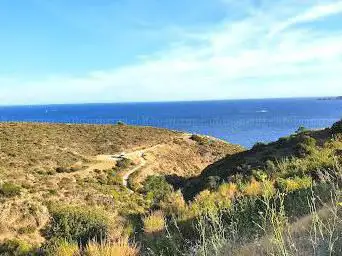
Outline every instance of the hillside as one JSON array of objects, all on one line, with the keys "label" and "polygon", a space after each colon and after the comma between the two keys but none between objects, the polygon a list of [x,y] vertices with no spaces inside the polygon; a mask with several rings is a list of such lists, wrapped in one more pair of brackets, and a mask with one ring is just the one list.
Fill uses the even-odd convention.
[{"label": "hillside", "polygon": [[[129,192],[122,184],[123,175],[132,169],[139,169],[136,182],[140,183],[149,175],[172,173],[185,177],[197,175],[208,165],[227,155],[242,151],[241,147],[212,139],[203,139],[200,143],[191,139],[191,135],[173,131],[148,127],[137,127],[125,125],[78,125],[56,124],[12,123],[0,123],[0,186],[4,184],[11,184],[13,191],[20,190],[16,196],[1,196],[0,190],[0,216],[2,221],[0,225],[0,241],[6,238],[23,237],[29,241],[41,242],[43,238],[37,231],[45,225],[49,217],[46,206],[48,202],[62,202],[70,204],[99,205],[105,205],[115,211],[124,212],[133,211],[124,199]],[[111,194],[115,191],[122,194],[116,203]],[[125,158],[121,160],[109,157],[124,152]],[[138,203],[137,208],[143,209],[143,203]],[[140,167],[141,160],[147,161],[145,165]],[[144,158],[136,152],[144,152]],[[22,232],[27,229],[33,232]],[[31,208],[35,209],[32,213]]]},{"label": "hillside", "polygon": [[[114,154],[125,151],[129,152],[139,149],[148,148],[157,145],[164,145],[170,149],[165,153],[157,153],[166,160],[169,150],[179,151],[182,147],[186,149],[181,155],[187,159],[198,156],[207,156],[204,158],[197,158],[192,164],[187,162],[189,169],[192,174],[199,170],[208,163],[212,162],[228,154],[235,153],[242,150],[241,147],[226,143],[217,140],[201,144],[186,138],[189,136],[179,132],[149,127],[138,127],[123,125],[83,125],[49,124],[11,123],[0,123],[0,169],[30,171],[34,170],[43,172],[47,172],[53,170],[58,167],[67,167],[79,161],[87,161],[88,157],[99,155]],[[170,156],[170,161],[184,163],[176,157]],[[170,169],[161,171],[170,172],[174,166]],[[187,172],[183,169],[183,173]]]},{"label": "hillside", "polygon": [[224,182],[228,182],[233,179],[237,175],[247,178],[251,177],[257,170],[267,170],[272,171],[271,169],[276,167],[277,163],[280,163],[288,159],[297,158],[304,158],[309,154],[313,147],[323,148],[326,142],[328,142],[333,136],[331,129],[327,128],[327,129],[315,131],[300,131],[290,136],[281,138],[277,141],[268,144],[260,143],[256,143],[252,149],[240,152],[236,154],[228,156],[206,167],[199,176],[190,178],[189,180],[183,181],[184,191],[187,198],[191,198],[202,190],[209,189],[213,182],[217,184]]},{"label": "hillside", "polygon": [[110,126],[39,124],[1,124],[0,219],[0,255],[22,255],[95,256],[99,255],[120,256],[155,255],[179,256],[236,255],[342,255],[342,192],[342,120],[323,130],[311,131],[301,128],[294,134],[269,144],[257,143],[251,150],[244,150],[240,147],[214,138],[147,127],[134,127],[123,125]]}]

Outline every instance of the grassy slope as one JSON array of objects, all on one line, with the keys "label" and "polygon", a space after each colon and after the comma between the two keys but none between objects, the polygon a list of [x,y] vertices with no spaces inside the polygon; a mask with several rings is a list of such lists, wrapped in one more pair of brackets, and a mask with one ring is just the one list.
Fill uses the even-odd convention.
[{"label": "grassy slope", "polygon": [[305,139],[309,137],[315,139],[318,147],[322,147],[326,142],[332,138],[332,134],[331,129],[327,128],[328,129],[313,131],[307,131],[299,134],[295,134],[287,137],[281,138],[278,141],[267,144],[257,144],[252,149],[240,152],[236,154],[225,157],[205,168],[199,176],[191,178],[184,183],[185,186],[184,191],[186,197],[191,198],[196,194],[207,188],[206,184],[210,177],[219,177],[220,182],[225,182],[230,180],[232,176],[238,174],[244,177],[251,177],[253,170],[266,169],[268,162],[278,163],[286,159],[290,159],[299,155],[298,145],[304,143]]},{"label": "grassy slope", "polygon": [[57,203],[99,205],[104,207],[111,212],[126,213],[144,211],[145,204],[140,195],[131,195],[116,181],[108,181],[106,171],[91,173],[90,177],[84,179],[72,174],[56,173],[56,167],[69,167],[77,163],[87,166],[92,156],[103,154],[112,154],[124,151],[127,152],[139,149],[149,148],[155,145],[161,145],[152,152],[149,152],[147,158],[151,158],[151,167],[142,174],[142,180],[147,174],[164,173],[175,173],[181,176],[197,175],[207,165],[227,155],[241,151],[241,147],[219,141],[206,139],[200,143],[191,139],[185,134],[168,130],[149,127],[136,127],[124,125],[76,125],[54,124],[4,123],[0,123],[0,186],[7,181],[21,187],[21,193],[14,197],[0,197],[0,219],[5,221],[0,222],[0,240],[7,238],[19,237],[31,241],[41,241],[41,236],[37,230],[45,226],[49,216],[45,205],[50,202]]},{"label": "grassy slope", "polygon": [[[309,131],[287,137],[266,145],[259,145],[245,152],[239,147],[206,137],[191,137],[185,134],[160,129],[123,126],[98,126],[3,124],[1,140],[6,142],[4,149],[7,158],[2,157],[1,167],[7,166],[0,173],[0,179],[14,181],[23,187],[21,194],[9,199],[0,197],[1,210],[0,219],[5,219],[5,223],[0,223],[0,240],[17,236],[21,239],[39,241],[40,237],[38,230],[46,225],[48,214],[45,206],[50,203],[89,205],[92,209],[96,206],[100,206],[108,213],[117,214],[118,236],[127,223],[128,218],[133,215],[141,218],[154,209],[148,203],[148,197],[138,193],[129,194],[123,187],[108,181],[104,172],[95,173],[91,179],[62,180],[55,174],[47,174],[34,171],[36,165],[27,163],[49,164],[50,168],[56,167],[59,159],[65,157],[55,152],[67,151],[75,158],[61,164],[67,165],[80,160],[87,155],[106,154],[129,150],[133,148],[144,148],[159,144],[155,151],[147,153],[146,158],[150,165],[147,173],[176,174],[183,178],[193,174],[198,176],[189,179],[183,191],[188,198],[194,196],[201,191],[206,190],[209,177],[219,177],[219,184],[229,182],[237,173],[246,179],[241,183],[234,181],[238,187],[233,189],[224,186],[206,191],[197,196],[195,200],[186,206],[181,195],[175,194],[164,202],[167,207],[158,204],[166,214],[169,210],[167,204],[170,203],[178,216],[180,223],[184,222],[185,233],[193,237],[195,232],[186,224],[202,212],[216,210],[216,204],[220,207],[231,207],[231,200],[238,204],[240,199],[259,197],[261,188],[250,184],[259,185],[263,182],[253,182],[253,170],[269,168],[268,162],[272,161],[276,166],[269,178],[274,181],[281,176],[281,167],[287,168],[286,173],[295,177],[298,173],[292,173],[292,168],[297,168],[296,164],[308,166],[304,177],[314,174],[317,167],[324,170],[326,161],[333,165],[334,156],[341,156],[342,144],[342,137],[336,137],[333,143],[328,143],[333,136],[332,130]],[[314,152],[303,157],[301,145],[309,143]],[[156,213],[152,212],[151,225],[154,226],[153,218],[166,221]],[[39,150],[37,162],[33,161],[31,154]],[[215,161],[199,175],[199,168]],[[295,157],[286,163],[277,165],[282,159]],[[35,222],[34,233],[26,231]],[[158,232],[164,228],[163,223],[156,226]],[[24,179],[34,182],[30,186],[24,183]],[[25,154],[23,163],[17,162],[21,159],[20,154]],[[318,166],[311,166],[311,160],[317,161]],[[311,145],[309,138],[314,139],[317,145]],[[224,159],[214,162],[227,154]],[[40,155],[46,156],[41,161]],[[17,133],[12,133],[14,127]],[[44,163],[46,158],[51,159]],[[184,244],[181,240],[178,244]]]},{"label": "grassy slope", "polygon": [[145,127],[117,126],[101,125],[75,125],[53,124],[42,124],[14,123],[10,124],[2,123],[0,126],[0,145],[1,149],[0,162],[0,167],[4,168],[29,169],[42,167],[47,168],[68,165],[82,159],[81,155],[90,156],[101,154],[111,154],[137,147],[146,147],[168,141],[177,136],[176,132],[160,129]]}]

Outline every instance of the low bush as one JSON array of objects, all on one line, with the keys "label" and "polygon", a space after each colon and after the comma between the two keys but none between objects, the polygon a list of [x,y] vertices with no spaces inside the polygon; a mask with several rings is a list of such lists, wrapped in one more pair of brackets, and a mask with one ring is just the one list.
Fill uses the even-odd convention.
[{"label": "low bush", "polygon": [[214,190],[218,188],[221,182],[221,178],[218,176],[209,176],[206,180],[204,187],[207,189],[212,190]]},{"label": "low bush", "polygon": [[161,211],[157,211],[151,213],[145,217],[143,218],[143,222],[144,232],[148,234],[157,234],[165,230],[165,217],[163,212]]},{"label": "low bush", "polygon": [[179,191],[173,192],[164,199],[160,204],[161,209],[169,216],[174,215],[178,216],[182,214],[186,209],[186,203],[180,190]]},{"label": "low bush", "polygon": [[10,240],[6,240],[2,243],[0,243],[0,255],[5,256],[23,256],[34,255],[36,248],[24,241],[22,241],[17,239],[14,239]]},{"label": "low bush", "polygon": [[280,178],[277,179],[277,186],[281,191],[286,192],[292,192],[297,190],[306,189],[310,188],[313,184],[312,178],[307,176],[302,178],[298,177],[290,178],[286,179]]},{"label": "low bush", "polygon": [[109,228],[110,222],[105,212],[99,209],[86,206],[51,206],[50,209],[51,219],[50,223],[45,231],[46,237],[50,239],[53,238],[64,239],[69,242],[75,242],[80,243],[84,245],[88,242],[93,240],[98,241],[103,241],[107,238],[110,227]]},{"label": "low bush", "polygon": [[296,131],[296,132],[294,133],[299,134],[303,133],[309,130],[303,126],[300,126]]},{"label": "low bush", "polygon": [[1,185],[0,186],[0,196],[7,197],[12,197],[20,195],[21,190],[21,186],[19,186],[15,184],[8,182],[6,182]]},{"label": "low bush", "polygon": [[342,120],[339,121],[333,124],[332,128],[331,129],[332,133],[334,134],[338,134],[342,133]]},{"label": "low bush", "polygon": [[235,198],[238,195],[239,191],[238,186],[234,183],[225,183],[221,185],[220,185],[218,189],[218,192],[221,197],[231,199]]},{"label": "low bush", "polygon": [[295,151],[296,156],[300,157],[304,157],[311,154],[315,151],[316,143],[317,143],[316,139],[313,138],[309,136],[304,136],[301,138],[301,142],[296,145]]},{"label": "low bush", "polygon": [[35,232],[36,231],[36,227],[33,225],[27,225],[29,226],[22,227],[18,229],[18,233],[21,234],[31,234]]},{"label": "low bush", "polygon": [[123,121],[119,121],[118,120],[117,125],[121,126],[126,125]]},{"label": "low bush", "polygon": [[191,204],[190,206],[194,216],[198,216],[208,214],[214,214],[222,210],[228,210],[232,207],[232,202],[230,198],[225,196],[221,197],[219,193],[215,192],[211,192],[208,190],[204,190],[196,196],[194,200]]},{"label": "low bush", "polygon": [[130,166],[134,164],[132,160],[127,158],[123,158],[119,160],[119,162],[118,160],[116,164],[116,168],[122,169],[126,169],[130,167]]},{"label": "low bush", "polygon": [[171,185],[167,182],[164,176],[149,176],[143,183],[143,190],[146,195],[147,200],[151,201],[152,205],[158,205],[160,201],[161,201],[171,194],[173,190]]},{"label": "low bush", "polygon": [[252,150],[257,151],[262,149],[266,147],[264,146],[268,145],[263,142],[258,142],[254,144],[252,148]]},{"label": "low bush", "polygon": [[65,167],[57,167],[56,170],[57,173],[67,173],[71,171],[67,168]]},{"label": "low bush", "polygon": [[47,256],[80,256],[79,248],[78,244],[74,242],[70,242],[64,239],[57,238],[53,238],[47,241],[46,241],[40,249],[42,255]]},{"label": "low bush", "polygon": [[250,183],[246,184],[242,190],[243,195],[248,196],[252,196],[256,197],[257,196],[262,195],[263,191],[262,182],[257,181],[254,179],[252,179],[252,181]]},{"label": "low bush", "polygon": [[190,139],[196,142],[201,145],[205,145],[208,141],[208,139],[202,136],[196,134],[192,134],[190,137]]}]

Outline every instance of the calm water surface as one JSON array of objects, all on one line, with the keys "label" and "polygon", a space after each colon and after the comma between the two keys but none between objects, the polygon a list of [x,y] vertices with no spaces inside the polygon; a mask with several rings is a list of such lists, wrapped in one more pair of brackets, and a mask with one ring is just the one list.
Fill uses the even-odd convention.
[{"label": "calm water surface", "polygon": [[0,121],[11,121],[69,123],[113,124],[119,121],[134,125],[148,125],[213,136],[248,147],[259,141],[268,142],[292,133],[300,126],[304,126],[308,128],[321,128],[329,126],[342,117],[342,100],[293,99],[268,99],[266,100],[240,100],[218,101],[192,102],[154,103],[100,104],[61,105],[27,106],[0,107]]}]

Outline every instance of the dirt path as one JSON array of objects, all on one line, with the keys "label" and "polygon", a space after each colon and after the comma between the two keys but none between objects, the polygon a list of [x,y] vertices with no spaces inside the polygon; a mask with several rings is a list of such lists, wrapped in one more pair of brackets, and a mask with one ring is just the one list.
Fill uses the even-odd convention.
[{"label": "dirt path", "polygon": [[123,184],[126,188],[128,186],[128,182],[129,176],[133,174],[133,173],[137,171],[141,168],[145,166],[147,163],[148,162],[144,159],[143,154],[145,153],[141,152],[140,157],[141,157],[140,164],[127,172],[123,177]]},{"label": "dirt path", "polygon": [[[159,144],[143,150],[141,150],[135,151],[125,155],[125,158],[131,159],[134,158],[139,158],[139,165],[136,166],[132,169],[126,172],[123,176],[123,184],[126,188],[128,185],[128,180],[130,176],[131,175],[148,164],[144,156],[144,154],[148,152],[149,151],[151,151],[160,146],[162,146],[162,144]],[[131,192],[133,192],[132,190]]]},{"label": "dirt path", "polygon": [[90,162],[86,168],[82,170],[77,171],[68,173],[58,173],[57,176],[61,178],[68,178],[75,179],[76,174],[81,178],[85,178],[90,176],[94,170],[105,170],[112,169],[116,164],[120,160],[124,158],[137,161],[138,159],[139,164],[135,166],[131,169],[125,172],[123,176],[123,186],[127,187],[128,183],[129,176],[140,169],[144,167],[147,163],[146,159],[144,157],[145,152],[150,151],[162,145],[160,144],[153,146],[145,149],[133,151],[132,152],[110,155],[98,155],[94,157],[88,159]]}]

